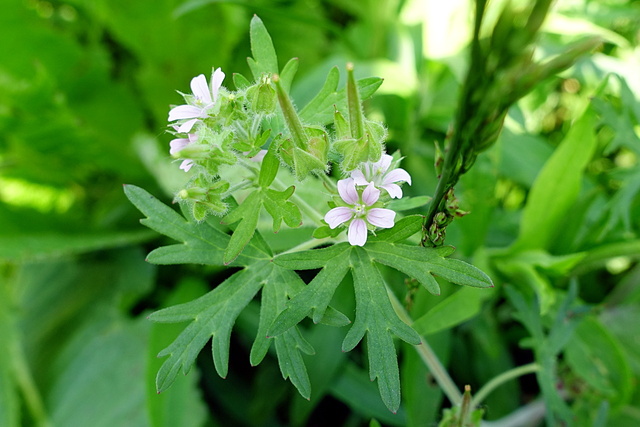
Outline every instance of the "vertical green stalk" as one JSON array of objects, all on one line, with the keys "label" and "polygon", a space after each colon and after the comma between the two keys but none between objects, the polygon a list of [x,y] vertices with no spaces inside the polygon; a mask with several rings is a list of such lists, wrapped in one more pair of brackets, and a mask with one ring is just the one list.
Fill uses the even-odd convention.
[{"label": "vertical green stalk", "polygon": [[364,119],[360,97],[354,75],[354,67],[353,63],[347,63],[346,67],[347,73],[347,97],[350,129],[352,138],[358,140],[364,135]]},{"label": "vertical green stalk", "polygon": [[277,98],[284,116],[284,118],[291,133],[294,144],[299,148],[306,150],[308,139],[306,133],[298,115],[293,105],[289,96],[283,88],[278,74],[272,74],[272,80],[276,87]]}]

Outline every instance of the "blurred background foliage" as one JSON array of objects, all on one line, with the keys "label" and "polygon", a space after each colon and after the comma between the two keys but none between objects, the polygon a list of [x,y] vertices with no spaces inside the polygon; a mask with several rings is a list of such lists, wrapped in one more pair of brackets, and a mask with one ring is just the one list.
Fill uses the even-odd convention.
[{"label": "blurred background foliage", "polygon": [[[433,140],[442,141],[452,120],[468,62],[467,47],[473,26],[471,1],[381,0],[228,0],[72,0],[66,1],[4,0],[0,16],[0,356],[0,425],[110,426],[315,425],[365,425],[372,417],[387,425],[433,425],[448,404],[415,353],[405,344],[401,361],[404,405],[395,416],[385,409],[357,351],[343,355],[339,350],[343,331],[316,325],[306,335],[318,353],[306,359],[313,388],[311,401],[303,400],[280,376],[275,358],[249,369],[247,339],[255,334],[259,305],[241,315],[232,342],[231,372],[225,381],[215,376],[209,354],[203,354],[197,368],[159,396],[154,391],[154,376],[161,362],[154,356],[180,332],[182,325],[153,325],[144,318],[150,310],[193,299],[219,284],[229,272],[196,266],[155,267],[144,262],[145,253],[160,242],[158,236],[138,226],[139,215],[122,194],[122,183],[133,183],[169,200],[187,178],[169,158],[166,122],[169,105],[180,103],[191,77],[222,66],[230,86],[232,72],[248,75],[249,20],[258,13],[270,32],[282,63],[292,56],[301,60],[291,95],[301,107],[317,92],[331,66],[354,62],[358,77],[374,75],[386,79],[376,96],[365,104],[369,115],[388,124],[388,152],[400,149],[414,180],[410,195],[432,194],[435,184]],[[579,289],[575,326],[558,361],[557,374],[577,425],[640,425],[640,343],[636,328],[640,323],[640,165],[640,48],[640,2],[629,0],[559,0],[544,25],[536,55],[547,58],[586,34],[603,37],[603,47],[560,76],[547,80],[510,110],[501,138],[460,182],[456,193],[470,214],[452,223],[446,241],[458,248],[458,254],[491,274],[498,286],[493,292],[444,286],[440,298],[409,290],[398,273],[386,272],[401,297],[407,295],[418,331],[426,336],[459,385],[470,384],[474,390],[496,375],[541,356],[527,329],[514,320],[517,302],[506,299],[502,287],[507,283],[547,304],[540,320],[551,337],[555,326],[552,320],[571,280]],[[564,189],[562,170],[540,173],[589,103],[595,112],[589,125],[595,139],[594,154],[581,166],[571,166],[571,154],[555,161],[578,173],[576,188]],[[498,389],[483,403],[489,421],[532,405],[543,387],[531,374]],[[521,243],[527,227],[541,227],[550,238],[540,247]],[[545,207],[559,201],[572,199],[560,216],[545,216]],[[344,287],[334,306],[347,313],[354,297]],[[489,30],[506,0],[490,1],[487,19]],[[545,196],[532,208],[534,187]]]}]

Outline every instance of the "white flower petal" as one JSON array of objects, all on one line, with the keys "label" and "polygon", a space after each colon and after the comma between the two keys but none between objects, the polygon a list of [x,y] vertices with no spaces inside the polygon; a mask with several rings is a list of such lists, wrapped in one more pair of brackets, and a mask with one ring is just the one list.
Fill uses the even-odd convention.
[{"label": "white flower petal", "polygon": [[389,168],[393,159],[393,157],[392,156],[387,154],[383,154],[378,162],[375,163],[375,167],[376,171],[380,171],[381,173],[385,173]]},{"label": "white flower petal", "polygon": [[379,208],[374,208],[369,210],[367,214],[367,222],[375,226],[383,228],[391,228],[394,226],[394,222],[396,214],[397,213],[389,209]]},{"label": "white flower petal", "polygon": [[173,155],[180,151],[181,150],[187,145],[190,143],[189,139],[181,138],[177,139],[175,139],[171,141],[170,142],[170,154]]},{"label": "white flower petal", "polygon": [[381,188],[385,189],[391,198],[395,198],[399,199],[402,198],[403,194],[401,187],[396,184],[392,183],[388,184],[386,184],[381,186]]},{"label": "white flower petal", "polygon": [[379,200],[380,192],[373,184],[374,183],[369,183],[362,193],[362,201],[368,206],[372,205]]},{"label": "white flower petal", "polygon": [[351,178],[355,181],[356,185],[368,185],[369,183],[365,177],[365,176],[361,170],[358,169],[351,172]]},{"label": "white flower petal", "polygon": [[188,105],[181,105],[176,107],[175,107],[170,110],[169,115],[168,121],[172,121],[176,120],[196,118],[200,117],[202,113],[202,109],[194,106]]},{"label": "white flower petal", "polygon": [[353,215],[353,211],[346,207],[337,207],[332,209],[325,215],[324,219],[332,230],[341,224],[351,219]]},{"label": "white flower petal", "polygon": [[190,132],[194,125],[194,124],[199,120],[195,118],[193,119],[188,121],[182,124],[178,127],[178,132],[182,133],[186,133]]},{"label": "white flower petal", "polygon": [[347,204],[354,205],[359,202],[359,196],[355,186],[356,185],[354,179],[348,178],[343,180],[339,180],[337,184],[338,191],[341,197]]},{"label": "white flower petal", "polygon": [[180,169],[185,170],[183,171],[187,172],[190,170],[194,163],[193,164],[193,160],[187,159],[182,162],[180,166]]},{"label": "white flower petal", "polygon": [[198,100],[207,105],[211,104],[213,102],[212,100],[211,93],[208,86],[206,78],[203,74],[191,79],[191,89],[193,94]]},{"label": "white flower petal", "polygon": [[383,184],[385,184],[403,181],[409,183],[411,186],[411,178],[408,172],[402,168],[394,169],[385,175],[383,180]]},{"label": "white flower petal", "polygon": [[348,233],[348,240],[351,245],[358,246],[362,246],[366,243],[367,237],[367,229],[366,222],[362,219],[358,218],[353,220],[349,226]]},{"label": "white flower petal", "polygon": [[217,100],[218,93],[223,81],[225,77],[225,73],[219,68],[212,73],[211,82],[211,92],[213,93],[213,103]]}]

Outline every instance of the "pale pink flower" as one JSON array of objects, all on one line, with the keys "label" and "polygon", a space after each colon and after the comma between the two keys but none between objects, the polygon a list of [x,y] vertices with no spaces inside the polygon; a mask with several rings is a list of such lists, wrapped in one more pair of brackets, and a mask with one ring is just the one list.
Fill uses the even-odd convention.
[{"label": "pale pink flower", "polygon": [[208,111],[216,102],[220,88],[224,79],[225,75],[219,67],[212,74],[210,88],[207,82],[206,77],[202,74],[192,79],[190,84],[193,95],[193,99],[190,104],[176,106],[170,110],[168,121],[183,120],[190,119],[178,126],[178,132],[182,133],[189,132],[197,121],[207,117]]},{"label": "pale pink flower", "polygon": [[[175,157],[180,157],[179,152],[188,145],[196,141],[198,136],[194,134],[188,134],[188,138],[181,138],[173,139],[170,143],[170,154]],[[195,162],[191,159],[184,159],[179,168],[187,172],[188,172]]]},{"label": "pale pink flower", "polygon": [[376,187],[385,189],[391,198],[401,198],[403,194],[401,189],[397,182],[407,182],[411,186],[411,178],[408,172],[401,168],[396,168],[389,171],[393,158],[391,155],[383,154],[378,162],[365,162],[360,165],[359,168],[351,172],[351,176],[355,181],[356,185],[367,185],[371,183]]},{"label": "pale pink flower", "polygon": [[340,225],[349,222],[347,239],[351,245],[363,246],[366,242],[368,233],[368,224],[382,228],[393,228],[396,213],[389,209],[370,207],[378,201],[381,192],[371,182],[361,192],[357,190],[355,179],[348,178],[343,180],[339,180],[337,185],[339,194],[342,199],[348,206],[340,206],[332,209],[325,215],[324,219],[332,230]]}]

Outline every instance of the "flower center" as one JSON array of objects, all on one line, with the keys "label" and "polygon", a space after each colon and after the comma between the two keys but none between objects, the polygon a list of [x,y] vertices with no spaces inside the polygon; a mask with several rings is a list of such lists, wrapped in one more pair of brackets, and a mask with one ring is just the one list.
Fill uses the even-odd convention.
[{"label": "flower center", "polygon": [[360,217],[364,215],[366,211],[366,206],[363,204],[355,204],[352,210],[353,210],[355,218],[356,217]]}]

